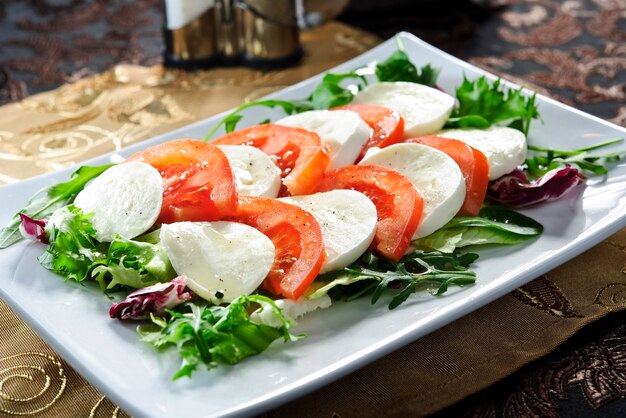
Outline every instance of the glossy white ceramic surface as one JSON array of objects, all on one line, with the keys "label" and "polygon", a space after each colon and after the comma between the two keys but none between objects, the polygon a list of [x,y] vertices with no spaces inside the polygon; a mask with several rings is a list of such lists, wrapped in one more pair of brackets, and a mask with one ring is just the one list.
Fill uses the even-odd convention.
[{"label": "glossy white ceramic surface", "polygon": [[[337,304],[329,309],[313,313],[301,321],[296,329],[307,333],[309,337],[296,343],[274,345],[266,352],[232,367],[198,371],[191,380],[170,381],[179,361],[173,352],[161,353],[139,340],[134,325],[108,319],[109,299],[93,287],[67,282],[40,267],[35,258],[45,249],[41,244],[23,242],[0,252],[0,296],[81,374],[114,402],[136,417],[195,417],[255,414],[298,397],[348,373],[492,301],[583,252],[626,225],[626,163],[613,166],[607,178],[596,178],[563,200],[523,212],[545,225],[545,233],[538,239],[522,245],[480,251],[481,258],[474,266],[479,278],[475,286],[452,288],[443,298],[418,293],[394,311],[389,311],[384,300],[373,306],[366,300]],[[543,97],[538,97],[543,123],[536,121],[529,136],[530,143],[558,148],[572,149],[618,137],[626,137],[626,130]],[[417,65],[429,63],[442,68],[439,85],[450,93],[460,83],[464,74],[471,79],[487,73],[430,46],[409,34],[400,34],[408,54]],[[0,223],[4,224],[42,186],[67,179],[73,168],[0,188]],[[219,115],[123,150],[124,156],[153,144],[181,137],[201,137],[224,115]],[[384,59],[395,50],[395,40],[389,41],[331,71],[338,72],[352,69],[377,59]],[[306,97],[322,76],[317,76],[270,96],[276,98],[293,99]],[[248,112],[247,125],[271,116],[280,117],[279,112],[256,110]],[[500,318],[493,318],[493,327],[507,327]],[[103,156],[88,162],[94,164],[106,162],[109,157]]]}]

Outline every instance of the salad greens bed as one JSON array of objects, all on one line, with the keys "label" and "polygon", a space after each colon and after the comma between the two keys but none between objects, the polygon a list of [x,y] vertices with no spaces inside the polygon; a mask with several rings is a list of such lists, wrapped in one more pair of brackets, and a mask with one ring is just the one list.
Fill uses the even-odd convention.
[{"label": "salad greens bed", "polygon": [[[45,268],[76,282],[96,281],[104,292],[128,292],[135,289],[122,303],[112,306],[111,317],[151,319],[139,328],[142,339],[158,348],[176,347],[182,359],[181,368],[173,377],[190,376],[200,364],[210,368],[223,364],[233,364],[263,351],[275,340],[294,341],[301,337],[290,333],[290,323],[273,300],[258,294],[240,297],[226,306],[213,306],[197,298],[176,275],[159,240],[159,230],[153,231],[132,240],[117,236],[111,243],[98,242],[90,217],[71,203],[89,181],[110,168],[111,164],[94,167],[79,167],[69,181],[42,189],[30,201],[0,232],[0,248],[5,248],[22,239],[20,228],[47,244],[46,252],[38,259]],[[476,274],[468,269],[478,258],[478,254],[464,251],[468,246],[518,244],[541,235],[543,227],[533,219],[494,203],[487,203],[477,217],[456,217],[438,231],[413,242],[415,251],[395,263],[367,252],[349,267],[319,276],[306,294],[311,300],[329,294],[333,299],[348,301],[367,296],[375,304],[385,292],[391,294],[390,309],[394,309],[407,300],[410,294],[426,290],[437,296],[445,293],[450,285],[467,285],[475,282]],[[586,175],[607,174],[606,165],[622,158],[624,153],[596,153],[599,149],[624,141],[620,139],[573,151],[555,150],[529,145],[530,154],[524,165],[514,172],[491,183],[488,192],[491,201],[513,207],[522,207],[558,198],[583,181]],[[398,48],[387,60],[346,73],[325,75],[307,98],[295,101],[267,100],[244,104],[227,116],[206,135],[206,141],[222,126],[231,133],[243,117],[242,111],[255,106],[278,107],[288,114],[345,105],[374,77],[379,81],[408,81],[435,87],[440,70],[427,65],[417,69],[399,43]],[[472,81],[465,78],[456,91],[457,105],[445,127],[484,128],[494,125],[513,127],[527,134],[532,120],[540,118],[534,95],[527,97],[521,90],[504,89],[499,80],[490,83],[485,76]],[[271,325],[259,321],[250,313],[256,309],[269,310],[276,319]],[[52,215],[55,222],[47,222]]]}]

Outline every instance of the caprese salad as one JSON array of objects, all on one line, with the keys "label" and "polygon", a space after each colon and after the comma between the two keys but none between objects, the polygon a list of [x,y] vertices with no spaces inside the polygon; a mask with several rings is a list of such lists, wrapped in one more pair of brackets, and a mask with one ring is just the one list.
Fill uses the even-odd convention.
[{"label": "caprese salad", "polygon": [[[120,295],[109,311],[111,318],[148,320],[139,330],[144,340],[158,347],[177,346],[183,362],[175,377],[188,376],[200,365],[232,364],[266,349],[275,339],[298,340],[288,328],[302,314],[328,307],[335,301],[370,295],[373,303],[388,292],[392,310],[417,291],[428,290],[439,296],[451,286],[475,283],[475,274],[468,269],[479,255],[458,249],[484,244],[517,244],[541,234],[540,223],[502,206],[522,207],[559,198],[585,180],[584,172],[605,173],[604,163],[618,159],[624,153],[597,154],[592,151],[619,141],[573,151],[548,150],[527,145],[528,126],[538,115],[534,99],[481,78],[474,81],[464,80],[454,97],[436,88],[437,71],[428,65],[417,69],[401,48],[387,60],[346,74],[327,74],[307,99],[292,102],[271,100],[245,104],[222,121],[227,134],[210,142],[183,138],[150,147],[117,164],[79,168],[69,181],[43,189],[0,233],[0,249],[26,237],[48,244],[39,261],[44,267],[77,282],[95,280],[104,291]],[[282,107],[287,117],[235,131],[242,110],[254,106]]]}]

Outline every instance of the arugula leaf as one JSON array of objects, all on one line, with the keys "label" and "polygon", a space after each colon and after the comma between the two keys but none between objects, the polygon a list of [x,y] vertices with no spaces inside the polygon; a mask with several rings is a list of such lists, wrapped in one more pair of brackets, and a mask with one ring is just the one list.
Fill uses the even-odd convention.
[{"label": "arugula leaf", "polygon": [[433,67],[429,64],[424,66],[418,71],[415,65],[411,62],[406,53],[403,49],[397,49],[390,57],[376,65],[375,70],[375,74],[380,82],[389,82],[404,81],[418,83],[431,87],[435,87],[440,70]]},{"label": "arugula leaf", "polygon": [[391,82],[398,81],[412,81],[418,79],[417,69],[410,61],[404,50],[396,50],[390,57],[376,65],[375,69],[375,73],[379,81],[387,81]]},{"label": "arugula leaf", "polygon": [[51,217],[46,228],[48,234],[49,244],[45,253],[39,257],[40,263],[46,268],[77,282],[81,282],[89,277],[90,270],[95,261],[105,259],[106,249],[106,244],[99,243],[96,238],[96,231],[91,222],[92,214],[84,214],[80,208],[71,204],[55,211]]},{"label": "arugula leaf", "polygon": [[528,150],[537,153],[541,153],[544,155],[534,155],[529,157],[525,162],[525,171],[534,177],[540,177],[553,170],[571,165],[575,165],[585,174],[605,175],[609,169],[604,165],[619,161],[626,156],[626,150],[608,153],[598,153],[590,152],[598,149],[624,142],[624,139],[616,139],[587,147],[569,151],[551,149],[528,145]]},{"label": "arugula leaf", "polygon": [[[272,342],[282,337],[286,341],[294,341],[299,338],[289,332],[290,323],[271,299],[260,295],[242,295],[227,306],[202,306],[192,303],[185,304],[186,312],[167,311],[172,315],[169,319],[152,316],[153,326],[137,328],[143,340],[159,348],[176,346],[182,359],[181,367],[173,377],[174,380],[184,376],[191,377],[192,373],[202,363],[209,369],[221,364],[228,365],[235,364],[250,356],[258,354],[267,349]],[[253,303],[261,305],[263,309],[271,309],[280,321],[280,326],[276,327],[251,321],[248,309]]]},{"label": "arugula leaf", "polygon": [[[355,79],[357,82],[357,90],[368,84],[365,77],[355,72],[337,74],[329,73],[324,76],[320,84],[315,88],[307,99],[294,101],[274,100],[264,100],[247,103],[238,107],[212,128],[203,139],[205,141],[209,140],[222,125],[227,133],[233,132],[238,124],[243,118],[242,111],[250,108],[259,106],[273,108],[280,107],[284,111],[286,115],[290,115],[311,110],[320,110],[343,105],[349,103],[353,98],[356,92],[352,89],[341,86],[342,82],[347,79]],[[268,119],[264,119],[260,124],[270,123]]]},{"label": "arugula leaf", "polygon": [[532,219],[514,211],[497,206],[486,206],[481,209],[478,217],[456,217],[431,235],[417,239],[411,243],[417,248],[435,250],[450,253],[456,249],[472,245],[499,244],[505,245],[516,244],[526,241],[541,234],[543,230],[542,225]]},{"label": "arugula leaf", "polygon": [[344,87],[340,84],[343,80],[350,79],[355,79],[357,82],[357,87],[359,91],[367,82],[365,78],[354,71],[349,73],[335,74],[329,73],[324,76],[320,85],[315,88],[307,100],[311,105],[312,109],[321,110],[344,105],[352,101],[356,93],[356,91]]},{"label": "arugula leaf", "polygon": [[332,291],[336,298],[354,299],[372,291],[372,304],[376,303],[385,290],[393,289],[398,291],[389,304],[389,309],[393,309],[406,301],[409,295],[432,285],[436,285],[437,289],[433,294],[438,295],[444,294],[452,283],[461,286],[475,282],[476,274],[466,269],[478,258],[477,254],[469,253],[461,255],[456,253],[450,254],[433,251],[429,252],[421,251],[417,251],[405,256],[398,263],[378,257],[369,252],[365,253],[362,257],[350,266],[341,270],[322,275],[314,283],[315,289],[307,295],[311,300]]},{"label": "arugula leaf", "polygon": [[450,117],[446,122],[446,127],[451,128],[470,128],[485,129],[491,126],[490,122],[482,116],[478,115],[465,115],[467,116]]},{"label": "arugula leaf", "polygon": [[[377,285],[378,281],[373,280],[371,276],[365,275],[351,274],[342,270],[334,274],[328,273],[317,278],[307,290],[305,293],[306,298],[312,300],[333,292],[335,288],[342,287],[344,290],[335,293],[337,299],[354,300],[371,291]],[[353,286],[359,282],[360,287]]]},{"label": "arugula leaf", "polygon": [[390,57],[376,65],[375,70],[375,74],[380,82],[386,82],[404,81],[417,83],[432,87],[436,87],[436,83],[440,70],[433,67],[428,63],[419,70],[416,67],[410,60],[401,41],[401,38],[397,36],[396,39],[397,49]]},{"label": "arugula leaf", "polygon": [[102,290],[110,290],[119,285],[126,286],[137,289],[143,288],[161,282],[166,282],[174,278],[176,274],[166,253],[161,244],[130,240],[117,235],[109,246],[106,261],[94,268],[90,275],[99,283]]},{"label": "arugula leaf", "polygon": [[535,93],[530,97],[525,97],[522,93],[522,89],[516,90],[504,90],[500,88],[501,80],[499,79],[490,84],[484,75],[474,81],[469,81],[465,76],[462,84],[456,89],[456,95],[459,105],[452,113],[446,124],[445,128],[464,128],[468,127],[483,128],[493,125],[503,125],[517,129],[528,135],[531,121],[539,117]]},{"label": "arugula leaf", "polygon": [[436,83],[440,73],[442,69],[433,67],[429,64],[425,64],[427,65],[422,66],[419,72],[418,77],[414,82],[422,84],[433,88],[437,87]]},{"label": "arugula leaf", "polygon": [[[371,74],[372,70],[368,67],[363,67],[347,73],[328,73],[324,75],[320,84],[315,87],[307,99],[291,101],[277,100],[264,100],[247,103],[238,107],[212,128],[202,140],[208,141],[222,125],[227,133],[233,132],[238,124],[243,118],[242,111],[251,107],[262,106],[272,108],[281,107],[287,116],[311,110],[321,110],[344,105],[350,103],[358,91],[369,85],[365,74]],[[408,81],[423,84],[434,88],[440,71],[428,64],[418,70],[409,59],[398,37],[398,50],[391,55],[388,59],[376,65],[374,71],[379,81]],[[349,79],[354,80],[356,84],[346,87],[342,86],[342,82]],[[265,119],[258,124],[270,123],[269,119]]]},{"label": "arugula leaf", "polygon": [[73,173],[72,177],[69,181],[46,187],[40,190],[30,199],[29,204],[15,215],[7,225],[0,230],[0,249],[6,248],[22,239],[19,229],[20,221],[19,213],[23,213],[31,218],[38,219],[48,218],[55,210],[72,202],[76,195],[83,189],[87,182],[96,177],[114,164],[100,166],[83,166]]},{"label": "arugula leaf", "polygon": [[273,108],[280,107],[288,115],[299,113],[309,110],[312,110],[312,105],[304,101],[265,100],[259,101],[246,103],[238,107],[229,114],[217,124],[207,133],[203,139],[205,141],[209,140],[221,126],[224,126],[226,132],[229,133],[235,130],[237,124],[244,117],[240,113],[246,109],[259,106]]}]

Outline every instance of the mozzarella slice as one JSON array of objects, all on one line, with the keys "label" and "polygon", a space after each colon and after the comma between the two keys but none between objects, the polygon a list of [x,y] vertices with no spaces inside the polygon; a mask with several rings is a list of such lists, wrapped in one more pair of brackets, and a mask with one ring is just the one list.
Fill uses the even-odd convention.
[{"label": "mozzarella slice", "polygon": [[460,169],[453,159],[444,153],[431,147],[419,144],[409,143],[402,143],[393,145],[367,154],[359,164],[374,164],[388,167],[397,171],[406,176],[413,184],[422,197],[424,204],[422,219],[413,239],[429,235],[450,221],[460,209],[464,201],[466,190],[464,178]]},{"label": "mozzarella slice", "polygon": [[[289,320],[295,322],[295,320],[309,313],[319,309],[325,309],[331,306],[332,302],[331,298],[326,293],[320,297],[315,299],[308,299],[301,297],[296,301],[288,299],[280,299],[275,301],[275,304],[282,310],[282,314]],[[261,323],[275,327],[279,327],[282,323],[269,306],[265,306],[252,313],[251,320],[257,323]]]},{"label": "mozzarella slice", "polygon": [[373,239],[377,223],[377,211],[371,200],[361,193],[353,190],[334,190],[332,191],[303,196],[295,196],[279,199],[286,202],[300,207],[313,215],[320,225],[326,254],[326,259],[319,273],[323,273],[344,268],[356,260],[367,250]]},{"label": "mozzarella slice", "polygon": [[237,189],[241,195],[266,197],[273,198],[277,197],[281,186],[281,171],[274,163],[270,156],[259,149],[251,146],[243,145],[220,145],[219,147],[225,154],[229,162],[234,175]]},{"label": "mozzarella slice", "polygon": [[437,134],[438,136],[460,140],[477,149],[485,155],[488,161],[489,167],[489,176],[490,180],[496,179],[512,171],[525,161],[526,157],[527,149],[526,139],[523,133],[518,130],[506,127],[491,127],[487,129],[462,129],[446,130]]},{"label": "mozzarella slice", "polygon": [[400,113],[405,122],[404,138],[414,137],[433,133],[441,129],[450,115],[456,100],[451,96],[439,90],[415,83],[407,82],[382,82],[369,85],[355,96],[353,103],[359,103],[372,104],[387,107]]},{"label": "mozzarella slice", "polygon": [[160,235],[161,242],[177,274],[188,277],[188,286],[201,297],[216,304],[232,301],[242,294],[249,294],[255,290],[267,276],[274,261],[274,245],[269,238],[257,230],[247,225],[233,222],[181,222],[162,225]]},{"label": "mozzarella slice", "polygon": [[371,129],[355,112],[344,110],[331,111],[325,110],[313,110],[290,116],[279,120],[275,124],[306,129],[317,133],[320,137],[331,149],[331,162],[328,169],[334,169],[353,164],[359,155],[362,148],[370,137]]},{"label": "mozzarella slice", "polygon": [[162,179],[158,171],[148,164],[141,162],[128,162],[111,167],[87,185],[75,198],[74,204],[85,213],[94,213],[91,221],[97,233],[97,240],[105,242],[112,241],[117,233],[124,238],[133,238],[148,230],[156,221],[160,212],[162,203]]}]

